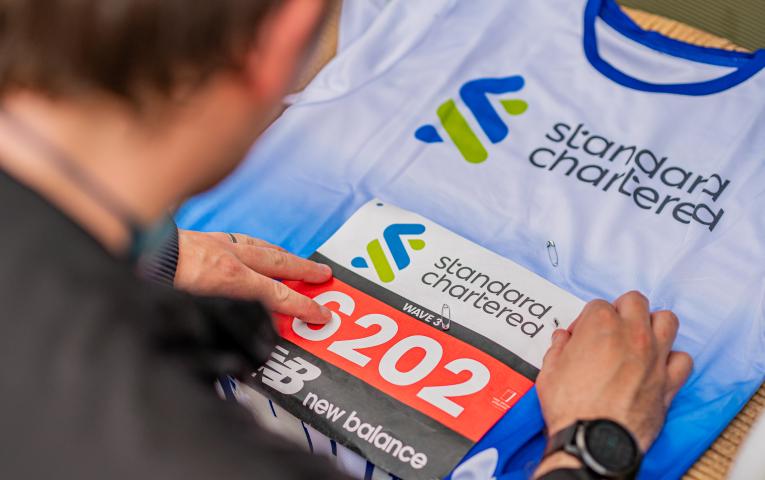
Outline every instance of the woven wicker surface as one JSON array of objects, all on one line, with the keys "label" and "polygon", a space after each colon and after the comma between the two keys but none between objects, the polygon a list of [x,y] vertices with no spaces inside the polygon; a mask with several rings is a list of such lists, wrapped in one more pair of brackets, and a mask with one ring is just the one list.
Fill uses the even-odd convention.
[{"label": "woven wicker surface", "polygon": [[[692,480],[720,480],[725,479],[738,450],[758,416],[765,410],[765,383],[709,449],[686,474],[685,479]],[[725,49],[746,51],[727,40],[677,22],[655,15],[636,10],[623,7],[627,14],[644,29],[657,31],[672,38],[699,45]]]},{"label": "woven wicker surface", "polygon": [[626,7],[621,7],[630,17],[644,29],[656,31],[661,33],[669,37],[689,43],[710,47],[733,50],[746,51],[746,49],[738,46],[728,40],[678,22],[656,15],[639,10]]},{"label": "woven wicker surface", "polygon": [[754,49],[765,47],[765,2],[761,0],[617,0],[620,4],[664,16],[730,40],[745,48]]}]

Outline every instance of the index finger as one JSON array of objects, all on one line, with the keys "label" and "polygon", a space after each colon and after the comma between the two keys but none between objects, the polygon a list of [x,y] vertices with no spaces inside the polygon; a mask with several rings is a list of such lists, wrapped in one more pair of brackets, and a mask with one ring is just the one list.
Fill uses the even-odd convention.
[{"label": "index finger", "polygon": [[264,276],[242,265],[239,275],[231,276],[224,279],[227,283],[227,297],[249,300],[257,300],[263,303],[268,310],[286,315],[300,318],[308,323],[325,324],[332,318],[332,312],[327,308],[320,305],[311,299],[291,289],[283,283]]},{"label": "index finger", "polygon": [[266,290],[266,293],[262,300],[267,307],[274,312],[301,319],[307,323],[318,324],[325,324],[332,319],[332,313],[328,308],[301,294],[293,290],[284,284],[270,279],[265,279],[271,282],[271,288]]}]

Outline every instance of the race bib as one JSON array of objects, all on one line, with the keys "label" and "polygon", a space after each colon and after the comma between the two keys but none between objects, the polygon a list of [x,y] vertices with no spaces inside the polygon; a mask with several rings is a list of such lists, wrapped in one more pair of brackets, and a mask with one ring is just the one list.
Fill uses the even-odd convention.
[{"label": "race bib", "polygon": [[254,375],[251,383],[303,421],[399,477],[407,479],[432,479],[446,476],[477,441],[532,387],[554,329],[568,327],[585,303],[533,273],[417,215],[375,200],[363,206],[311,259],[332,266],[334,278],[321,286],[288,281],[289,286],[333,310],[333,319],[324,326],[311,326],[294,317],[276,316],[281,341],[265,366]]}]

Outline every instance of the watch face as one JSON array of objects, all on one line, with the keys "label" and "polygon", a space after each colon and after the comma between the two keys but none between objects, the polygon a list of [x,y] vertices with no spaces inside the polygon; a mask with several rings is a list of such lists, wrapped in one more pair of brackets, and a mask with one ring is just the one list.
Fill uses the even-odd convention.
[{"label": "watch face", "polygon": [[639,454],[638,448],[631,435],[616,423],[608,420],[597,420],[587,425],[585,433],[585,443],[589,454],[594,460],[608,471],[617,473],[628,472],[633,469],[637,461]]}]

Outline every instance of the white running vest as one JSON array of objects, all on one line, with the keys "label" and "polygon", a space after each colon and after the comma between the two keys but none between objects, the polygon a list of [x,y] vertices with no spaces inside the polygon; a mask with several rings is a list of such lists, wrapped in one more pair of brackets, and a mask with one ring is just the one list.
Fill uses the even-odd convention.
[{"label": "white running vest", "polygon": [[[339,52],[260,141],[242,167],[220,187],[187,203],[177,216],[182,226],[206,230],[238,231],[265,238],[302,254],[310,254],[365,202],[376,197],[422,215],[522,265],[581,298],[613,299],[629,290],[638,289],[648,296],[654,309],[674,309],[682,323],[675,347],[693,354],[694,373],[673,404],[664,430],[643,463],[642,478],[678,478],[726,425],[765,378],[765,50],[750,55],[696,47],[639,29],[611,0],[410,0],[376,1],[346,0]],[[499,477],[525,476],[528,463],[538,460],[543,446],[542,421],[534,393],[512,409],[474,449],[475,464]]]}]

